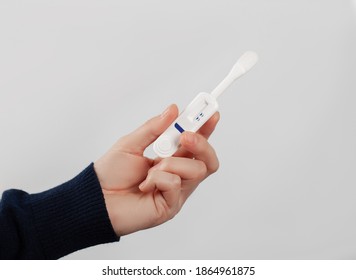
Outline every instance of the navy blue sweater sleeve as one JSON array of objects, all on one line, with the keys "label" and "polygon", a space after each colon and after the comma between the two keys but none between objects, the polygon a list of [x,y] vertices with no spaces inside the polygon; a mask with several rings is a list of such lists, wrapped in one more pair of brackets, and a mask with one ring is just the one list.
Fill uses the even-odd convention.
[{"label": "navy blue sweater sleeve", "polygon": [[0,204],[0,259],[57,259],[70,253],[87,247],[119,240],[114,231],[109,219],[99,181],[96,175],[93,164],[92,164],[71,180],[59,186],[38,194],[29,194],[20,190],[9,190],[4,192]]}]

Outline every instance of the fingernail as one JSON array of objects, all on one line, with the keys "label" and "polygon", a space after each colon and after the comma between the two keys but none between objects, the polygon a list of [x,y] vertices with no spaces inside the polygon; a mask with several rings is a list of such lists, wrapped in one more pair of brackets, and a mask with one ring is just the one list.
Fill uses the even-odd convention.
[{"label": "fingernail", "polygon": [[144,188],[145,182],[145,181],[144,181],[137,187],[142,191],[143,186]]},{"label": "fingernail", "polygon": [[192,133],[187,132],[186,134],[185,132],[184,138],[185,136],[185,141],[190,145],[194,145],[196,141],[196,138],[194,134]]},{"label": "fingernail", "polygon": [[165,110],[165,111],[161,113],[160,117],[163,118],[169,113],[170,109],[171,106],[168,106]]}]

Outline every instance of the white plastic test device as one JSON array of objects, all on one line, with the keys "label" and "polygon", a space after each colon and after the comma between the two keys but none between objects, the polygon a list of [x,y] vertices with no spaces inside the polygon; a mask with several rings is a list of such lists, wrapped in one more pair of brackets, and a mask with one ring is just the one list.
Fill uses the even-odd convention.
[{"label": "white plastic test device", "polygon": [[199,93],[193,100],[177,118],[156,140],[153,145],[154,152],[160,157],[165,158],[173,155],[179,147],[179,142],[180,134],[186,131],[196,132],[218,109],[217,97],[221,95],[235,80],[243,75],[251,69],[258,61],[258,57],[256,53],[252,51],[247,51],[241,56],[232,68],[230,72],[210,94],[203,92]]}]

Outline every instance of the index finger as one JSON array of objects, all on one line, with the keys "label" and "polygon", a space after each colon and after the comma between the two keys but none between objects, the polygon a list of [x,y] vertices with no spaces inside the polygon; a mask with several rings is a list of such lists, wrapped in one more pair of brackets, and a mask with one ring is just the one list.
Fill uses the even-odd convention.
[{"label": "index finger", "polygon": [[[218,122],[219,122],[220,118],[220,114],[219,112],[215,112],[211,118],[197,131],[197,134],[199,134],[205,138],[207,140],[214,131]],[[192,158],[193,156],[191,153],[182,147],[180,147],[178,151],[173,155],[176,157],[183,157]]]},{"label": "index finger", "polygon": [[216,172],[219,166],[219,162],[214,148],[210,145],[205,137],[199,134],[191,132],[184,132],[181,137],[181,144],[184,149],[192,154],[195,159],[200,160],[204,162],[207,168],[208,173],[212,173]]},{"label": "index finger", "polygon": [[219,122],[220,118],[220,114],[219,112],[215,112],[211,117],[197,132],[197,133],[201,135],[205,138],[208,139],[215,129],[218,122]]}]

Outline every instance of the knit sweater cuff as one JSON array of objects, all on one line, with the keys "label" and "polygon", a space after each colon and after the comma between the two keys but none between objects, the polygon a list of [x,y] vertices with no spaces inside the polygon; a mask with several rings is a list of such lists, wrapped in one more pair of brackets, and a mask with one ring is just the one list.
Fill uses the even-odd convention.
[{"label": "knit sweater cuff", "polygon": [[59,186],[44,192],[37,194],[33,194],[30,199],[36,228],[44,254],[47,259],[56,259],[73,252],[84,248],[104,243],[113,242],[119,240],[114,231],[108,215],[102,191],[92,163],[89,166],[73,179]]}]

